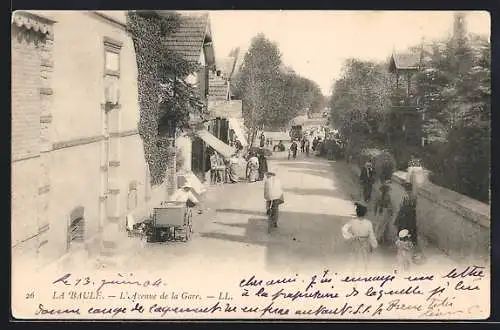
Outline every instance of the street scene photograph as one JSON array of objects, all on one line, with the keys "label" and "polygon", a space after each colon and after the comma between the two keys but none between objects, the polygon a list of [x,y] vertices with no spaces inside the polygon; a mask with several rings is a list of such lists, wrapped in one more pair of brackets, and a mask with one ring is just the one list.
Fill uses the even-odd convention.
[{"label": "street scene photograph", "polygon": [[[309,287],[328,282],[327,275],[347,274],[343,282],[374,281],[374,274],[412,274],[407,281],[431,281],[441,273],[455,291],[474,294],[477,281],[490,274],[490,213],[491,51],[489,13],[478,11],[138,11],[24,11],[13,11],[11,21],[11,139],[11,289],[19,288],[22,298],[36,299],[42,276],[50,278],[46,285],[71,285],[75,272],[91,277],[102,272],[118,272],[120,281],[101,282],[105,283],[137,285],[132,274],[157,272],[206,286],[228,283],[228,294],[216,288],[219,301],[230,300],[233,283],[243,289],[259,288],[259,274],[267,274],[283,285],[313,272]],[[442,297],[440,310],[424,316],[448,317],[487,313],[473,306],[446,314],[456,297],[443,297],[444,285],[431,290],[431,297]],[[40,303],[36,308],[37,315],[77,316],[81,311],[66,304],[63,311]],[[364,317],[378,316],[366,305],[351,308]],[[271,317],[286,315],[274,305],[261,313]],[[397,299],[420,294],[415,284]],[[287,295],[278,292],[272,301],[276,304]],[[393,301],[392,310],[408,311]],[[166,309],[151,307],[150,311],[166,314]],[[131,290],[117,295],[136,297]],[[327,314],[327,304],[315,314]],[[196,294],[181,294],[196,301]]]}]

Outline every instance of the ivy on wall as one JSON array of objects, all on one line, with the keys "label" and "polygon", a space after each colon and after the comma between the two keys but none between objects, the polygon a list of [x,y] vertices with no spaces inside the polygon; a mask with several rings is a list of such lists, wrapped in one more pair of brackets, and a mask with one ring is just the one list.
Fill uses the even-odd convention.
[{"label": "ivy on wall", "polygon": [[136,11],[129,11],[127,18],[127,30],[131,34],[135,49],[138,72],[138,84],[140,115],[138,126],[139,133],[143,141],[145,159],[150,169],[152,185],[161,185],[164,181],[169,160],[168,145],[168,138],[174,138],[184,131],[190,128],[189,121],[191,113],[203,116],[205,107],[194,86],[186,82],[187,77],[198,70],[197,64],[190,63],[180,55],[168,49],[165,43],[165,38],[174,32],[180,21],[180,15],[174,12]]}]

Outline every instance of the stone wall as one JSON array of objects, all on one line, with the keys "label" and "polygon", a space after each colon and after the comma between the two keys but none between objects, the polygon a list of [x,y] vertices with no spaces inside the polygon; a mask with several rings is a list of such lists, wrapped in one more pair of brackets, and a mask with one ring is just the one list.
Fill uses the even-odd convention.
[{"label": "stone wall", "polygon": [[[490,206],[486,204],[433,184],[427,181],[417,189],[417,213],[418,229],[421,235],[425,237],[429,243],[434,244],[451,257],[455,259],[476,261],[477,260],[488,260],[490,253]],[[394,197],[401,196],[402,192],[401,184],[407,180],[407,172],[397,172],[393,174]]]},{"label": "stone wall", "polygon": [[[455,192],[441,187],[427,181],[417,189],[417,223],[419,235],[419,240],[425,246],[429,244],[434,245],[453,259],[463,262],[472,261],[488,261],[490,253],[490,206],[486,204]],[[391,198],[397,215],[404,190],[402,185],[408,178],[407,172],[400,171],[393,173],[391,187]],[[358,179],[360,172],[359,167],[353,163],[349,163],[351,175]],[[373,189],[378,189],[378,182]]]}]

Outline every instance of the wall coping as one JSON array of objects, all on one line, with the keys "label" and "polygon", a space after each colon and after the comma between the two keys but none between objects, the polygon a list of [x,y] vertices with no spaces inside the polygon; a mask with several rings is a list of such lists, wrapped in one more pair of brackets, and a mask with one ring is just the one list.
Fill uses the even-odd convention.
[{"label": "wall coping", "polygon": [[[490,205],[479,201],[445,188],[436,185],[430,182],[425,182],[418,190],[418,195],[436,203],[441,206],[446,208],[458,214],[463,217],[484,227],[490,228],[491,223],[490,212]],[[393,173],[392,180],[394,182],[400,184],[407,182],[407,171],[398,171]]]}]

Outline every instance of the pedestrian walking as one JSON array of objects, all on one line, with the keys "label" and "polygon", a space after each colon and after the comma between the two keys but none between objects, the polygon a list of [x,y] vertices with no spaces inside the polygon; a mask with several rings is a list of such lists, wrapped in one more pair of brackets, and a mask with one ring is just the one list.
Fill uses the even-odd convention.
[{"label": "pedestrian walking", "polygon": [[274,172],[266,172],[266,178],[264,184],[264,197],[266,204],[266,213],[268,216],[268,232],[271,233],[273,229],[277,228],[277,226],[279,215],[279,206],[284,203],[284,191],[281,183]]},{"label": "pedestrian walking", "polygon": [[298,149],[298,145],[296,141],[294,139],[290,145],[288,158],[289,160],[291,155],[294,158],[292,159],[296,159]]},{"label": "pedestrian walking", "polygon": [[385,243],[389,236],[389,232],[392,216],[393,218],[394,209],[390,194],[391,190],[390,183],[389,181],[385,181],[379,188],[379,193],[376,199],[375,204],[374,213],[377,220],[376,237],[379,243]]},{"label": "pedestrian walking", "polygon": [[266,159],[264,150],[260,150],[259,157],[258,156],[259,166],[258,170],[259,174],[259,181],[260,181],[264,180],[265,174],[267,171],[268,173],[268,168],[267,159]]},{"label": "pedestrian walking", "polygon": [[398,234],[398,237],[395,243],[397,248],[397,259],[398,267],[405,271],[409,270],[412,260],[414,253],[414,249],[415,247],[412,241],[410,232],[406,229],[402,229]]},{"label": "pedestrian walking", "polygon": [[309,157],[310,151],[310,143],[308,138],[305,142],[305,148],[306,156]]},{"label": "pedestrian walking", "polygon": [[373,164],[372,165],[371,161],[367,161],[361,171],[360,176],[360,181],[363,198],[365,202],[366,203],[367,203],[371,200],[372,190],[375,179]]},{"label": "pedestrian walking", "polygon": [[360,271],[366,271],[368,267],[371,252],[379,246],[375,236],[372,222],[365,218],[365,216],[368,210],[366,206],[360,203],[355,203],[356,211],[356,218],[352,219],[342,227],[342,237],[351,245],[353,260],[353,267],[355,272]]},{"label": "pedestrian walking", "polygon": [[303,137],[300,142],[301,143],[301,147],[299,148],[301,148],[301,152],[304,153],[305,151],[305,140]]},{"label": "pedestrian walking", "polygon": [[266,137],[265,136],[263,132],[260,137],[260,147],[263,148],[264,148],[265,144]]},{"label": "pedestrian walking", "polygon": [[211,184],[215,184],[219,181],[218,179],[218,175],[219,157],[216,151],[211,150],[210,161],[210,180]]},{"label": "pedestrian walking", "polygon": [[248,178],[249,182],[253,182],[257,181],[258,177],[259,161],[255,153],[253,152],[252,151],[250,159],[248,161]]},{"label": "pedestrian walking", "polygon": [[237,153],[234,153],[229,160],[229,168],[228,179],[229,183],[238,183],[239,181],[238,174],[238,170],[239,158]]}]

